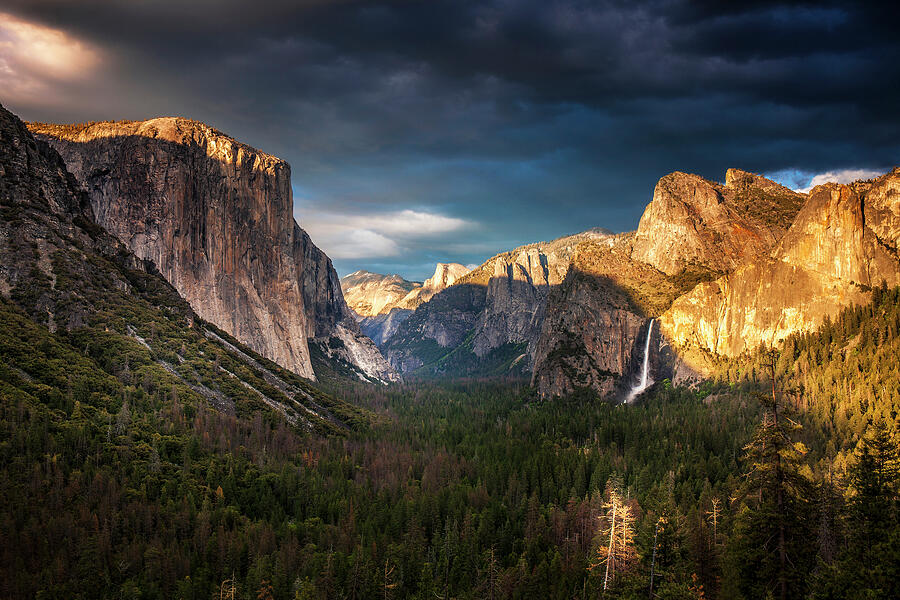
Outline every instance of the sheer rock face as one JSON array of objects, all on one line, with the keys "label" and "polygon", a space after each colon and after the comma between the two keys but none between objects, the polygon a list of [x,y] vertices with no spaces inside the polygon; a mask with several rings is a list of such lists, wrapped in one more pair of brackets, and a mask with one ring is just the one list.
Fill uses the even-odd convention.
[{"label": "sheer rock face", "polygon": [[578,388],[591,388],[602,394],[610,394],[633,368],[637,340],[646,320],[627,294],[627,288],[615,278],[628,270],[627,262],[640,270],[655,271],[652,267],[639,263],[635,264],[613,244],[599,244],[587,242],[579,246],[564,281],[550,292],[544,319],[536,346],[532,381],[542,398],[571,394]]},{"label": "sheer rock face", "polygon": [[543,322],[549,290],[564,280],[577,244],[586,239],[605,239],[609,234],[598,229],[552,241],[527,245],[493,257],[478,267],[455,280],[452,285],[417,307],[413,314],[405,318],[391,338],[385,342],[384,351],[392,365],[403,372],[418,369],[441,355],[441,348],[447,353],[464,344],[464,350],[480,359],[505,346],[525,344],[524,354],[516,364],[523,368],[530,368]]},{"label": "sheer rock face", "polygon": [[879,285],[883,278],[892,286],[898,283],[897,241],[900,234],[900,222],[895,211],[900,211],[900,169],[882,177],[873,185],[862,184],[852,185],[827,184],[814,189],[791,229],[775,253],[776,258],[807,270],[864,286]]},{"label": "sheer rock face", "polygon": [[421,304],[430,300],[436,294],[451,286],[471,270],[467,267],[458,263],[437,263],[435,271],[432,277],[425,280],[424,284],[411,290],[407,295],[390,308],[399,308],[409,310],[414,310]]},{"label": "sheer rock face", "polygon": [[551,287],[559,285],[566,276],[571,258],[572,244],[541,244],[493,259],[492,272],[486,290],[485,305],[477,321],[473,349],[476,356],[484,356],[489,352],[506,344],[528,343],[527,364],[531,364],[535,345],[539,336],[544,319],[547,299]]},{"label": "sheer rock face", "polygon": [[803,203],[803,196],[759,176],[730,168],[726,174],[725,186],[688,174],[676,172],[661,178],[655,189],[652,201],[647,207],[641,219],[635,236],[633,258],[645,262],[670,275],[692,267],[700,267],[714,271],[728,272],[747,262],[767,255],[785,232]]},{"label": "sheer rock face", "polygon": [[408,281],[397,275],[384,275],[363,271],[357,271],[341,279],[341,288],[348,306],[360,317],[372,317],[389,312],[393,308],[411,292],[422,287],[421,283]]},{"label": "sheer rock face", "polygon": [[341,294],[338,278],[328,257],[312,243],[308,235],[293,220],[289,164],[236,141],[203,124],[181,118],[160,118],[138,122],[109,122],[78,126],[31,125],[36,135],[53,146],[88,193],[97,221],[140,257],[151,261],[203,319],[210,321],[266,357],[303,376],[314,379],[308,343],[316,337],[340,337],[339,325],[361,339],[367,374],[384,380],[397,377],[369,341],[367,345]]},{"label": "sheer rock face", "polygon": [[788,232],[768,258],[745,266],[713,282],[703,284],[677,300],[661,319],[663,330],[683,352],[709,352],[734,356],[763,344],[775,345],[791,333],[816,329],[826,316],[833,317],[844,307],[869,301],[867,287],[877,285],[883,280],[890,285],[900,285],[900,263],[896,250],[900,230],[900,170],[896,170],[873,181],[848,185],[828,184],[814,189]]}]

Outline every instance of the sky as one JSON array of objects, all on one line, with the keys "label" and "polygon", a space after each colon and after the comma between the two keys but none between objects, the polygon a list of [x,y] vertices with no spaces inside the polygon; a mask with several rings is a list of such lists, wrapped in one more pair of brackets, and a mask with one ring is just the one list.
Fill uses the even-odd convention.
[{"label": "sky", "polygon": [[291,163],[296,220],[332,258],[341,276],[361,268],[421,280],[433,273],[435,261],[476,263],[516,246],[601,226],[613,231],[634,230],[660,176],[679,170],[722,181],[729,166],[764,174],[798,190],[829,180],[845,181],[884,172],[900,163],[900,38],[896,11],[863,2],[740,2],[665,0],[645,2],[406,0],[255,0],[0,0],[0,102],[24,119],[56,122],[184,116],[203,122]]}]

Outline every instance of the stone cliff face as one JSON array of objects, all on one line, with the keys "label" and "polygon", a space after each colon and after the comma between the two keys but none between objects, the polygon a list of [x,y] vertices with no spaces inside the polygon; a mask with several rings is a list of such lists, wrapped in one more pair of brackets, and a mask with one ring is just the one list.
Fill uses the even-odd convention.
[{"label": "stone cliff face", "polygon": [[[19,119],[0,106],[0,310],[3,314],[0,337],[5,343],[2,352],[4,366],[11,367],[13,391],[20,376],[29,382],[28,389],[66,390],[65,374],[61,385],[54,370],[17,348],[16,340],[25,332],[51,345],[49,353],[39,347],[36,352],[54,360],[76,358],[67,386],[78,389],[102,381],[107,394],[111,378],[130,386],[135,381],[177,394],[187,406],[200,401],[217,410],[231,414],[268,408],[280,414],[288,425],[314,432],[326,433],[355,428],[354,420],[365,417],[355,407],[326,396],[296,375],[269,362],[198,316],[149,260],[139,259],[120,241],[95,222],[90,200],[56,151],[47,144],[34,138]],[[87,405],[102,406],[104,398],[96,393]],[[39,326],[23,323],[23,313]]]},{"label": "stone cliff face", "polygon": [[485,304],[476,324],[473,351],[479,357],[506,344],[524,343],[528,345],[527,365],[531,364],[535,344],[540,333],[545,314],[546,303],[551,287],[559,285],[566,276],[574,244],[569,242],[562,244],[541,244],[493,258],[492,273],[487,284]]},{"label": "stone cliff face", "polygon": [[[627,244],[583,242],[573,257],[571,266],[562,284],[550,292],[546,313],[536,346],[532,381],[542,398],[570,394],[578,388],[591,388],[603,394],[613,393],[619,381],[630,369],[637,340],[645,322],[640,310],[633,302],[622,282],[613,279],[635,265],[627,256]],[[639,269],[658,274],[651,266],[641,265]]]},{"label": "stone cliff face", "polygon": [[384,275],[363,271],[357,271],[341,279],[340,284],[347,305],[360,317],[372,317],[388,312],[397,305],[411,292],[422,287],[421,283],[408,281],[397,275]]},{"label": "stone cliff face", "polygon": [[876,236],[863,230],[878,227],[882,238],[893,239],[893,229],[879,225],[892,220],[891,184],[883,180],[869,186],[878,189],[880,220],[864,227],[863,207],[850,188],[827,195],[816,189],[809,199],[757,175],[733,169],[727,171],[725,186],[678,172],[662,177],[633,237],[625,234],[607,247],[583,244],[563,285],[552,292],[536,354],[533,381],[543,397],[563,394],[585,386],[608,394],[627,386],[643,357],[634,337],[644,335],[650,318],[659,317],[660,329],[651,339],[651,379],[666,376],[681,381],[698,376],[707,353],[734,355],[763,343],[773,344],[793,331],[815,328],[826,314],[834,314],[839,307],[866,299],[857,284],[867,285],[890,271],[889,242],[875,243]]},{"label": "stone cliff face", "polygon": [[499,369],[511,360],[517,370],[526,370],[530,368],[543,321],[549,290],[563,281],[576,246],[583,239],[605,239],[609,234],[595,230],[547,242],[527,245],[493,257],[480,266],[456,280],[454,284],[422,304],[399,327],[393,337],[385,343],[384,349],[389,361],[399,370],[406,372],[436,363],[440,373],[446,373],[449,367],[444,366],[448,355],[454,354],[455,366],[467,373],[474,372],[488,364]]},{"label": "stone cliff face", "polygon": [[373,340],[380,349],[396,333],[400,326],[413,312],[419,306],[453,284],[469,272],[469,268],[457,263],[437,263],[434,275],[423,283],[411,282],[401,278],[397,275],[383,275],[360,271],[347,276],[340,281],[349,305],[360,318],[359,325],[362,332]]},{"label": "stone cliff face", "polygon": [[[900,226],[893,213],[900,210],[900,198],[896,191],[900,177],[896,171],[879,179],[877,186],[826,184],[811,191],[809,200],[798,215],[790,230],[774,253],[775,258],[800,268],[864,286],[879,285],[884,278],[891,287],[898,282],[897,240],[900,235]],[[877,190],[872,200],[867,199],[873,187]],[[878,210],[871,205],[877,201]]]},{"label": "stone cliff face", "polygon": [[900,192],[900,170],[896,170],[873,181],[848,185],[829,184],[813,189],[790,229],[769,257],[741,268],[713,282],[703,284],[677,300],[661,319],[663,330],[684,354],[712,352],[733,357],[763,344],[773,346],[793,332],[815,329],[828,316],[833,317],[843,307],[868,301],[868,288],[884,280],[890,285],[900,284],[900,262],[896,250],[900,232]]},{"label": "stone cliff face", "polygon": [[[543,398],[563,395],[584,388],[621,397],[639,378],[649,321],[670,306],[673,300],[696,283],[696,279],[670,276],[650,265],[631,258],[635,234],[622,234],[603,240],[587,240],[578,245],[565,280],[550,292],[544,321],[536,347],[532,382]],[[650,378],[670,377],[678,366],[667,341],[659,334],[659,326],[652,330],[649,360]]]},{"label": "stone cliff face", "polygon": [[338,278],[327,256],[318,249],[293,219],[289,166],[283,161],[238,142],[201,123],[177,118],[161,118],[138,122],[111,122],[77,126],[31,125],[34,134],[54,147],[86,191],[98,222],[131,249],[138,257],[150,260],[202,318],[217,325],[264,356],[308,378],[315,379],[308,344],[318,338],[358,336],[364,374],[381,380],[397,378],[373,345],[362,336],[341,294]]},{"label": "stone cliff face", "polygon": [[759,176],[730,168],[726,174],[725,186],[692,175],[676,172],[661,178],[654,191],[653,198],[641,218],[634,240],[633,258],[647,263],[670,275],[689,269],[703,269],[716,272],[728,272],[756,258],[767,256],[790,225],[803,202],[803,196]]},{"label": "stone cliff face", "polygon": [[471,270],[467,267],[458,263],[437,263],[435,271],[432,277],[425,280],[424,284],[411,290],[408,294],[397,302],[392,308],[396,307],[407,310],[413,310],[423,303],[428,301],[436,294],[451,286]]}]

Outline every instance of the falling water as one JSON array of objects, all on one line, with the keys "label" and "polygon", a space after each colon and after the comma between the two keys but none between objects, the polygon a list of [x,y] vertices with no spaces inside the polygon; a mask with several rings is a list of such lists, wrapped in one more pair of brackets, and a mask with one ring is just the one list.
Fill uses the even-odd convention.
[{"label": "falling water", "polygon": [[631,389],[626,399],[626,403],[629,403],[647,388],[649,383],[648,379],[649,363],[649,356],[651,337],[653,327],[654,319],[651,319],[648,329],[647,336],[645,343],[642,371],[640,383]]}]

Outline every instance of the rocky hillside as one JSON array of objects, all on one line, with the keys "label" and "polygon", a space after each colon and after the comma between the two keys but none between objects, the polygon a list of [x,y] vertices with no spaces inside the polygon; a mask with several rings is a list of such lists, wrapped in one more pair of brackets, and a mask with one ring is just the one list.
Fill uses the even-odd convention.
[{"label": "rocky hillside", "polygon": [[331,261],[293,220],[289,164],[238,142],[201,123],[179,118],[162,118],[136,122],[108,122],[77,126],[31,124],[32,132],[58,150],[69,169],[87,192],[97,221],[140,258],[150,260],[202,318],[221,328],[260,354],[309,379],[315,379],[309,345],[318,345],[329,360],[348,363],[360,376],[376,380],[394,380],[398,378],[369,339],[363,336],[343,298]]},{"label": "rocky hillside", "polygon": [[698,287],[676,301],[662,317],[663,330],[685,356],[692,358],[702,367],[704,353],[735,356],[764,344],[773,346],[794,332],[816,329],[826,317],[834,317],[842,307],[868,302],[870,288],[884,281],[891,286],[900,284],[900,168],[872,181],[848,185],[828,184],[814,189],[785,236],[767,257]]},{"label": "rocky hillside", "polygon": [[552,241],[530,244],[495,256],[457,280],[454,284],[418,307],[397,329],[396,333],[384,343],[383,351],[393,366],[402,372],[418,372],[425,375],[438,375],[484,373],[527,372],[532,365],[535,348],[544,318],[546,302],[551,287],[560,284],[566,276],[572,256],[578,243],[587,239],[605,239],[610,235],[599,229]]},{"label": "rocky hillside", "polygon": [[91,202],[54,149],[33,137],[20,120],[0,106],[0,396],[36,408],[42,406],[60,420],[90,414],[99,421],[119,424],[128,417],[130,403],[143,402],[148,412],[179,405],[197,415],[201,410],[284,422],[300,429],[337,433],[365,425],[368,419],[364,412],[320,392],[307,381],[259,355],[213,325],[202,320],[158,272],[154,262],[140,258],[95,222]]},{"label": "rocky hillside", "polygon": [[644,212],[635,235],[632,258],[649,264],[671,276],[689,269],[702,269],[723,273],[768,254],[790,226],[804,202],[803,196],[760,176],[729,168],[724,186],[693,175],[676,172],[661,178],[655,188],[652,200]]},{"label": "rocky hillside", "polygon": [[360,317],[370,317],[389,312],[393,308],[411,292],[422,287],[422,283],[408,281],[397,275],[383,275],[361,270],[341,278],[340,284],[347,305]]}]

